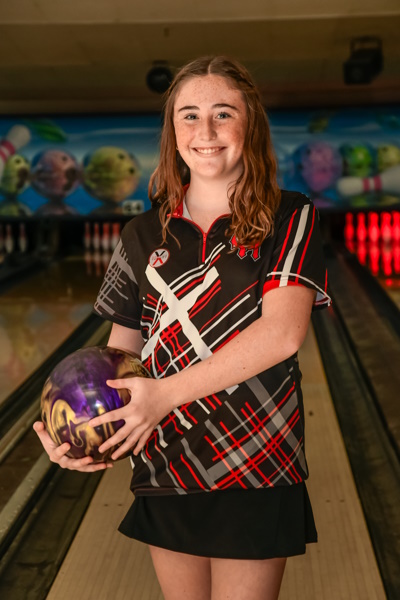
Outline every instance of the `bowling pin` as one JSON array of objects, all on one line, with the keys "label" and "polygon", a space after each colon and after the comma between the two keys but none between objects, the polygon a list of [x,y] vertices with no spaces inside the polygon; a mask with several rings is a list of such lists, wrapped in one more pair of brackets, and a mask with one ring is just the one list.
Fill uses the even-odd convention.
[{"label": "bowling pin", "polygon": [[97,248],[93,254],[92,258],[95,269],[95,273],[99,278],[102,274],[102,263],[100,251]]},{"label": "bowling pin", "polygon": [[25,224],[24,223],[20,223],[19,228],[18,243],[19,249],[21,253],[25,253],[27,249],[28,243],[27,237],[26,234]]},{"label": "bowling pin", "polygon": [[111,253],[108,251],[104,251],[102,255],[102,259],[103,269],[104,273],[106,273],[111,257]]},{"label": "bowling pin", "polygon": [[109,250],[110,246],[110,223],[103,223],[103,230],[101,240],[101,246],[102,248],[105,252]]},{"label": "bowling pin", "polygon": [[392,275],[392,258],[393,254],[392,251],[392,247],[390,243],[384,243],[382,246],[382,257],[383,271],[385,276],[388,277]]},{"label": "bowling pin", "polygon": [[365,241],[362,241],[357,244],[357,248],[356,251],[357,257],[360,263],[361,264],[365,266],[366,265],[367,253],[367,246]]},{"label": "bowling pin", "polygon": [[396,194],[400,193],[400,165],[397,165],[382,172],[381,174],[371,177],[362,178],[358,177],[345,177],[339,178],[336,184],[337,191],[341,196],[348,197],[370,192],[383,192],[396,195]]},{"label": "bowling pin", "polygon": [[84,258],[86,266],[86,274],[90,276],[91,274],[92,276],[92,255],[90,249],[87,249],[84,254]]},{"label": "bowling pin", "polygon": [[96,250],[99,250],[100,248],[100,241],[101,243],[100,236],[100,232],[99,223],[94,223],[94,229],[92,241],[93,248]]},{"label": "bowling pin", "polygon": [[113,222],[112,229],[111,244],[111,248],[113,251],[116,247],[118,243],[120,235],[120,225],[118,222],[114,223]]},{"label": "bowling pin", "polygon": [[392,238],[391,215],[391,214],[387,212],[383,212],[381,215],[381,236],[382,240],[385,244],[390,242]]},{"label": "bowling pin", "polygon": [[10,224],[6,224],[6,233],[4,245],[5,245],[5,249],[8,254],[12,253],[14,249],[14,241],[12,233],[12,228]]},{"label": "bowling pin", "polygon": [[374,276],[377,276],[379,272],[379,264],[380,252],[378,244],[374,243],[370,243],[368,251],[369,265],[371,271]]},{"label": "bowling pin", "polygon": [[357,216],[357,222],[356,235],[358,242],[365,242],[367,238],[366,218],[364,213],[358,213]]},{"label": "bowling pin", "polygon": [[373,243],[377,243],[379,239],[380,235],[379,220],[378,214],[374,212],[370,212],[369,214],[368,212],[368,239]]},{"label": "bowling pin", "polygon": [[392,238],[393,242],[397,243],[400,242],[400,212],[396,211],[395,210],[392,214]]},{"label": "bowling pin", "polygon": [[91,239],[90,224],[89,222],[85,222],[84,239],[83,237],[84,247],[87,250],[89,250],[91,245]]},{"label": "bowling pin", "polygon": [[0,142],[0,180],[1,180],[5,165],[9,157],[13,155],[21,148],[29,143],[31,136],[29,129],[22,125],[14,125],[7,133],[5,137]]},{"label": "bowling pin", "polygon": [[344,238],[346,243],[351,242],[353,241],[355,232],[354,225],[354,220],[353,213],[346,213],[345,217]]},{"label": "bowling pin", "polygon": [[396,275],[400,275],[400,244],[396,243],[393,247],[393,268]]}]

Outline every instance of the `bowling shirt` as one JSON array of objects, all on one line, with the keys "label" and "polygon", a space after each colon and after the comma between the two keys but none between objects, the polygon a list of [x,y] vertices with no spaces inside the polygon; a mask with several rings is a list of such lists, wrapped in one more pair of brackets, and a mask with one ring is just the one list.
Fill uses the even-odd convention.
[{"label": "bowling shirt", "polygon": [[[154,208],[127,223],[112,257],[93,310],[104,318],[129,328],[140,329],[144,342],[142,361],[154,378],[167,377],[210,356],[261,316],[263,296],[273,288],[294,285],[306,286],[316,291],[315,308],[330,304],[316,208],[307,197],[297,192],[282,191],[281,203],[276,215],[274,231],[261,245],[249,249],[238,245],[234,237],[225,236],[230,215],[219,217],[205,233],[191,220],[183,201],[172,216],[169,230],[179,240],[180,246],[169,234],[166,244],[162,242],[158,210]],[[204,491],[257,488],[296,484],[309,477],[304,450],[304,414],[300,382],[301,376],[296,355],[239,384],[180,406],[165,417],[154,430],[140,454],[131,458],[133,469],[131,488],[135,495],[166,494],[185,494]]]}]

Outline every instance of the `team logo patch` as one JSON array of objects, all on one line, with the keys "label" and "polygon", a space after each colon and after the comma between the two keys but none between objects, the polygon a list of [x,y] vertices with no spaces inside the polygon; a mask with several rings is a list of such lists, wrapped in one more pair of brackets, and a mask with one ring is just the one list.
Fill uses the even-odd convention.
[{"label": "team logo patch", "polygon": [[237,247],[237,255],[243,260],[246,256],[250,256],[254,262],[260,258],[260,247],[261,246],[257,245],[251,248],[246,248],[242,246],[238,245],[235,236],[232,236],[230,240],[231,249],[233,250]]},{"label": "team logo patch", "polygon": [[154,251],[150,256],[148,262],[151,267],[158,268],[164,265],[168,260],[170,256],[170,254],[169,250],[161,248],[159,248]]}]

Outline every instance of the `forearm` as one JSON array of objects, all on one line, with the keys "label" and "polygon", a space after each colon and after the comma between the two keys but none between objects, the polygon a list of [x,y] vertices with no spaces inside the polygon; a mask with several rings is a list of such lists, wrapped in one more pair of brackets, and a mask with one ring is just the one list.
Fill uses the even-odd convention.
[{"label": "forearm", "polygon": [[263,315],[238,334],[218,351],[208,358],[163,380],[164,393],[175,409],[180,405],[234,386],[270,368],[295,354],[304,340],[308,327],[315,293],[308,288],[297,286],[290,288],[271,290],[263,299]]},{"label": "forearm", "polygon": [[165,392],[173,404],[173,408],[231,387],[244,381],[281,362],[294,354],[299,346],[289,337],[281,335],[281,329],[259,319],[240,333],[217,352],[208,358],[178,373],[164,379],[163,384]]},{"label": "forearm", "polygon": [[143,345],[143,339],[140,330],[130,329],[114,323],[111,331],[107,345],[116,348],[135,354],[140,356]]}]

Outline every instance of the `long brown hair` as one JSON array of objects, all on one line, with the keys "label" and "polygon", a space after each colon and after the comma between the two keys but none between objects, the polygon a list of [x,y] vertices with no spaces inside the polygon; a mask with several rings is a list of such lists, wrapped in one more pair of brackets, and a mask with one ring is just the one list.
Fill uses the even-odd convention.
[{"label": "long brown hair", "polygon": [[164,110],[164,121],[161,136],[159,164],[151,176],[149,184],[149,197],[153,205],[160,205],[160,218],[163,229],[163,241],[165,242],[169,223],[172,214],[184,197],[183,185],[190,182],[190,171],[177,150],[173,119],[176,96],[184,82],[190,78],[212,74],[225,77],[242,93],[247,107],[247,128],[243,151],[243,172],[228,192],[230,208],[232,213],[230,225],[226,233],[228,237],[235,234],[236,244],[251,247],[260,244],[273,230],[274,217],[280,201],[280,192],[277,181],[277,164],[271,140],[269,123],[261,101],[260,94],[247,70],[235,60],[222,56],[215,57],[201,57],[186,65],[177,73],[166,94]]}]

